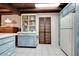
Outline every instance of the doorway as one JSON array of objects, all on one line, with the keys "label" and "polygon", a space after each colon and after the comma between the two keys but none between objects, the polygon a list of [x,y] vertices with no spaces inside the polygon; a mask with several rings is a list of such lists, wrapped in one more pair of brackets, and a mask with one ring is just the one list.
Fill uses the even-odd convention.
[{"label": "doorway", "polygon": [[51,17],[39,17],[39,43],[42,44],[51,44]]}]

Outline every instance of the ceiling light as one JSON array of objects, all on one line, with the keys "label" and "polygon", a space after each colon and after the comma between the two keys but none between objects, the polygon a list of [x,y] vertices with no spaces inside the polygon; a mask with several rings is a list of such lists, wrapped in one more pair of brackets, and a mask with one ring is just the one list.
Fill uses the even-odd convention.
[{"label": "ceiling light", "polygon": [[36,9],[37,8],[42,7],[57,7],[61,4],[59,3],[57,4],[55,3],[51,4],[35,4]]}]

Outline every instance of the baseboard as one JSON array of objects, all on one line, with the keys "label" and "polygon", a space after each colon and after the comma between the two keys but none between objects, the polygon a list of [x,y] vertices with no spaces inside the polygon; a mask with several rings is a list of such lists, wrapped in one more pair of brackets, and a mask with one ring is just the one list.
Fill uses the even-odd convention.
[{"label": "baseboard", "polygon": [[36,46],[17,46],[15,47],[22,48],[36,48]]}]

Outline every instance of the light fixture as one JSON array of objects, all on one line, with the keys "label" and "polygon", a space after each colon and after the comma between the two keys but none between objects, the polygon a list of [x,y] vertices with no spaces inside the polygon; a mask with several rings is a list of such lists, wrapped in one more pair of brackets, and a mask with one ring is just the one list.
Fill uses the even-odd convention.
[{"label": "light fixture", "polygon": [[11,23],[11,21],[8,17],[5,21],[5,23]]},{"label": "light fixture", "polygon": [[36,9],[37,8],[48,7],[57,7],[61,4],[59,3],[54,3],[50,4],[35,4]]}]

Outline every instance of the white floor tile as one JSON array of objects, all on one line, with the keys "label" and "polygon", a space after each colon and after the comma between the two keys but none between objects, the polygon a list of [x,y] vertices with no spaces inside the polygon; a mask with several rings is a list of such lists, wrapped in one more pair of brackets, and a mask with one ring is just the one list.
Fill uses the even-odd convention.
[{"label": "white floor tile", "polygon": [[38,48],[16,48],[16,56],[65,56],[65,54],[61,51],[59,47],[53,46],[49,44],[40,44],[36,47]]}]

